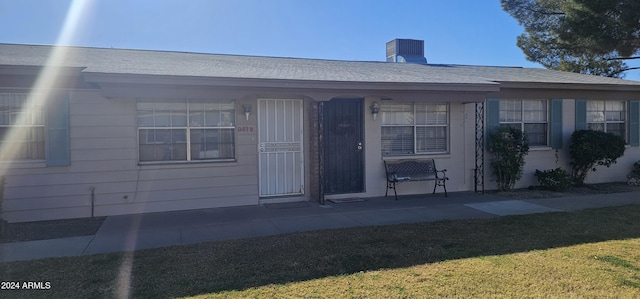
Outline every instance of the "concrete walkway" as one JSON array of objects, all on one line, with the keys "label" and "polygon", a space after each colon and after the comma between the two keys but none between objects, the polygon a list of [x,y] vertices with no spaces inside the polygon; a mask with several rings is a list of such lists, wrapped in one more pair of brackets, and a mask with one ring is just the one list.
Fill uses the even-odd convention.
[{"label": "concrete walkway", "polygon": [[432,195],[400,196],[397,202],[392,197],[368,198],[361,202],[319,204],[303,202],[224,208],[117,216],[109,216],[95,235],[78,237],[0,244],[0,262],[20,261],[53,257],[78,256],[102,253],[127,251],[220,240],[256,237],[306,231],[352,227],[386,225],[447,220],[497,217],[501,216],[576,210],[632,204],[640,204],[640,191],[621,193],[544,199],[516,200],[490,195],[475,194],[471,192],[449,193],[449,197],[439,194]]}]

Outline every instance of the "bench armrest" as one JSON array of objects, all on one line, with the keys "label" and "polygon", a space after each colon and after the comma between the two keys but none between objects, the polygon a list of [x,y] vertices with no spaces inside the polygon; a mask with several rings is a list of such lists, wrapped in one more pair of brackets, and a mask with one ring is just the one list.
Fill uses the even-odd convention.
[{"label": "bench armrest", "polygon": [[387,175],[387,180],[391,182],[396,181],[398,181],[398,177],[396,172],[388,172]]},{"label": "bench armrest", "polygon": [[387,174],[387,180],[390,182],[396,182],[407,181],[411,180],[411,177],[401,177],[395,172],[391,172]]}]

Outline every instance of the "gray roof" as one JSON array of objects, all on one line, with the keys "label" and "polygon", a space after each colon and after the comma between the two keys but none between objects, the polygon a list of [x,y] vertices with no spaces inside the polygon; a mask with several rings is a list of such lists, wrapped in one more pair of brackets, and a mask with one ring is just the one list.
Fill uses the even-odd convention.
[{"label": "gray roof", "polygon": [[[579,84],[594,84],[617,85],[633,85],[640,86],[640,82],[636,81],[582,74],[544,69],[540,68],[507,67],[485,66],[452,65],[442,65],[442,67],[451,67],[450,73],[461,74],[482,78],[486,80],[497,82],[542,83]],[[431,67],[439,67],[437,66],[431,65]]]},{"label": "gray roof", "polygon": [[48,64],[47,60],[54,49],[64,52],[64,59],[48,63],[58,66],[79,67],[90,73],[177,76],[220,78],[267,79],[343,82],[437,84],[483,84],[492,85],[496,82],[547,83],[618,85],[640,87],[640,82],[532,68],[483,66],[447,65],[441,64],[435,65],[383,62],[368,62],[248,56],[176,52],[63,46],[0,44],[0,65],[29,66],[43,66]]}]

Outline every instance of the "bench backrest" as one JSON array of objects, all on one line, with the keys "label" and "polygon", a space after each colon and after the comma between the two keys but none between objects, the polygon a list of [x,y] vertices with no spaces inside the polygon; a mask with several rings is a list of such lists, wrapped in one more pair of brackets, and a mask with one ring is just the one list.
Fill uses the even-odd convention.
[{"label": "bench backrest", "polygon": [[419,176],[421,177],[430,176],[437,177],[437,170],[433,159],[426,159],[422,160],[407,160],[389,161],[385,161],[385,165],[387,174],[388,175],[393,173],[401,177],[415,177]]}]

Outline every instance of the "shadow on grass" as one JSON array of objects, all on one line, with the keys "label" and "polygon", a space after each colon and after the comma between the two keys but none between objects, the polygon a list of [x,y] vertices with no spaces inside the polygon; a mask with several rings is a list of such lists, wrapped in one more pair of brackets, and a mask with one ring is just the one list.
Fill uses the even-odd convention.
[{"label": "shadow on grass", "polygon": [[[238,290],[272,284],[279,284],[385,268],[399,268],[447,260],[522,252],[618,239],[640,238],[640,205],[627,206],[568,212],[503,217],[494,219],[445,221],[429,223],[329,230],[241,240],[224,241],[140,251],[135,252],[131,269],[121,267],[126,254],[113,254],[12,263],[0,267],[0,275],[6,280],[38,280],[51,281],[52,291],[23,294],[49,297],[75,297],[114,296],[118,288],[128,287],[131,296],[160,298],[193,295],[231,290]],[[123,276],[130,285],[121,284]],[[609,263],[621,263],[610,258]]]}]

